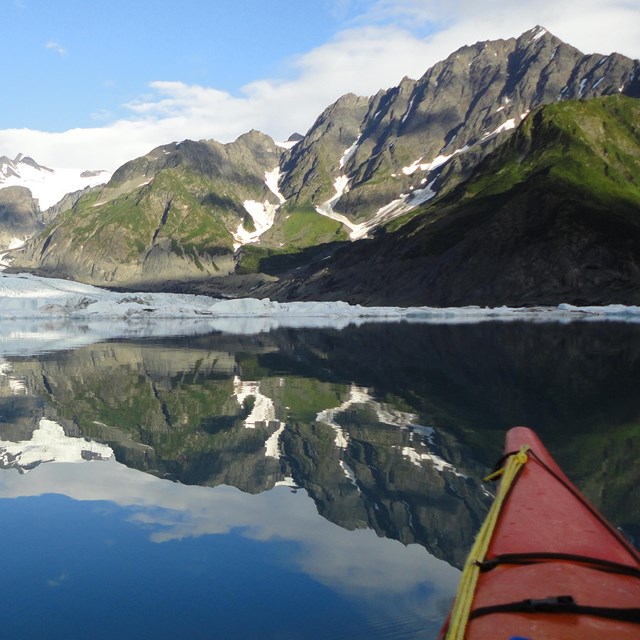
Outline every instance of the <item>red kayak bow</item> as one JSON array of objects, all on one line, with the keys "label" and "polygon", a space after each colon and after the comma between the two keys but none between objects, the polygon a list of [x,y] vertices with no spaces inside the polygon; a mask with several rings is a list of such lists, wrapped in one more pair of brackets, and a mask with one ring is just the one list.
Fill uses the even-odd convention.
[{"label": "red kayak bow", "polygon": [[638,640],[640,636],[640,555],[588,502],[568,479],[532,430],[524,427],[510,429],[506,437],[504,465],[497,473],[502,476],[495,501],[467,561],[452,611],[439,636],[440,640],[540,640],[544,639],[563,640]]}]

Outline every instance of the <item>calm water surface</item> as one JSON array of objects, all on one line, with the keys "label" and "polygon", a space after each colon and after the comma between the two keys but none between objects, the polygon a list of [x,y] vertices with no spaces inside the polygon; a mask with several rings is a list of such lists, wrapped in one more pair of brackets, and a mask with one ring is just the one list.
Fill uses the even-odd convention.
[{"label": "calm water surface", "polygon": [[75,349],[6,355],[0,361],[0,532],[5,574],[3,634],[10,638],[434,638],[449,606],[466,553],[490,503],[490,490],[479,480],[500,455],[505,429],[521,423],[535,428],[564,469],[607,517],[638,545],[640,527],[639,470],[640,425],[640,325],[612,323],[535,324],[489,323],[465,326],[386,324],[331,330],[280,330],[249,337],[219,333],[166,340],[104,341]]}]

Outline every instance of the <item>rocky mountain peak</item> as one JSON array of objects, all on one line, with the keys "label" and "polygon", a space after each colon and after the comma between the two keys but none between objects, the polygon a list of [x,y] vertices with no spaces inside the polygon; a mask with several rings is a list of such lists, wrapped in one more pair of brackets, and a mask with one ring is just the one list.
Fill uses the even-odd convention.
[{"label": "rocky mountain peak", "polygon": [[[617,93],[640,97],[640,63],[618,55],[586,55],[562,41],[542,26],[536,26],[516,38],[481,42],[461,48],[433,66],[418,80],[404,79],[395,87],[378,93],[368,100],[365,109],[360,102],[351,107],[350,118],[344,117],[355,97],[345,96],[325,110],[283,167],[288,172],[283,187],[286,196],[307,200],[319,210],[338,212],[357,223],[370,219],[387,220],[431,197],[444,193],[469,174],[481,159],[503,141],[534,108],[560,100],[592,97]],[[349,123],[348,135],[335,136],[337,121]],[[326,144],[325,135],[331,131],[334,142],[330,150]],[[296,171],[303,158],[305,171]],[[340,191],[329,188],[333,183],[341,185]]]},{"label": "rocky mountain peak", "polygon": [[257,130],[254,129],[240,136],[232,143],[225,145],[228,154],[234,157],[238,162],[242,160],[246,163],[251,164],[257,163],[265,168],[270,170],[278,165],[282,151],[277,146],[271,137]]},{"label": "rocky mountain peak", "polygon": [[22,172],[28,167],[39,172],[43,172],[54,173],[54,170],[39,164],[32,158],[21,153],[18,153],[14,159],[11,159],[6,156],[0,156],[0,183],[5,180],[10,177],[20,178]]}]

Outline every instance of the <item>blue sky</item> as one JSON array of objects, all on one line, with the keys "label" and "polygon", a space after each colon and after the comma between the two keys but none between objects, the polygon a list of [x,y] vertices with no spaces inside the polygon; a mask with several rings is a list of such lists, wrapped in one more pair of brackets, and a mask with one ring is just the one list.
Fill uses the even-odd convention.
[{"label": "blue sky", "polygon": [[586,52],[610,53],[613,49],[631,57],[640,57],[640,0],[530,0],[526,3],[505,0],[317,0],[2,0],[3,104],[0,113],[0,155],[28,154],[48,165],[112,169],[158,145],[187,138],[214,138],[225,143],[254,127],[282,140],[294,131],[306,132],[322,109],[348,90],[365,96],[398,83],[403,76],[420,77],[428,67],[463,45],[486,39],[515,36],[540,23],[566,41]]},{"label": "blue sky", "polygon": [[338,31],[357,17],[358,7],[370,3],[290,0],[182,0],[178,2],[162,0],[8,0],[8,11],[3,11],[3,48],[12,62],[4,67],[4,80],[19,99],[3,106],[2,128],[25,127],[56,131],[75,127],[94,126],[96,122],[126,115],[124,105],[143,95],[149,82],[156,80],[175,81],[214,87],[236,94],[246,84],[259,78],[288,75],[288,60],[328,41]]}]

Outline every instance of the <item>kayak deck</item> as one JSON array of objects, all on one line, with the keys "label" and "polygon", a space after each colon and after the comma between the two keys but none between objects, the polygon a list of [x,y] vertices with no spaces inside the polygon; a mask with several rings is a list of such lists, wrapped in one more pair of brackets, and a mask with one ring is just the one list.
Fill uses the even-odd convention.
[{"label": "kayak deck", "polygon": [[[467,594],[469,618],[461,632],[459,620],[453,621],[446,636],[447,624],[441,633],[441,638],[496,639],[526,638],[536,640],[543,638],[588,640],[610,636],[617,639],[640,638],[640,555],[603,518],[587,501],[563,473],[532,430],[517,426],[507,433],[505,449],[507,459],[526,447],[526,458],[507,488],[502,487],[503,497],[483,558],[471,557],[464,571],[476,571],[472,595]],[[460,608],[453,607],[454,615],[458,615]]]}]

